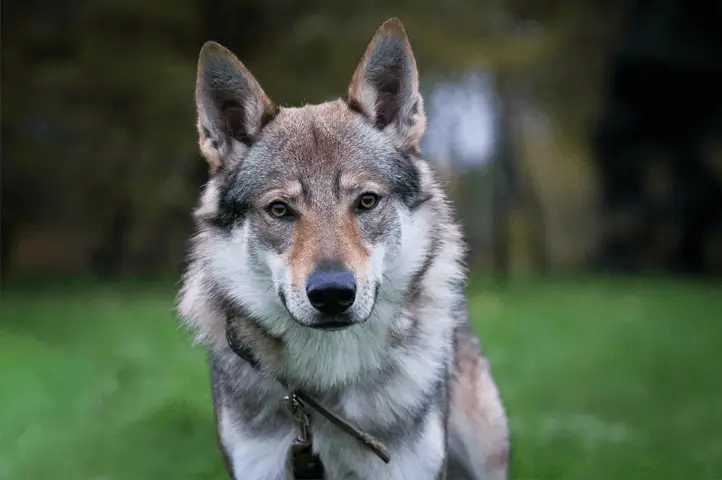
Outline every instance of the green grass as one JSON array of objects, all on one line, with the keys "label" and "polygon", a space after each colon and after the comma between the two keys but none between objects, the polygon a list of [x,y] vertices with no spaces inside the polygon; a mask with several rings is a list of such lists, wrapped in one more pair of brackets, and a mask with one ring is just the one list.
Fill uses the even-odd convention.
[{"label": "green grass", "polygon": [[[722,479],[722,290],[721,286],[667,281],[618,280],[614,278],[517,283],[505,289],[477,284],[471,289],[470,308],[510,414],[513,446],[512,478],[553,480],[666,479],[693,480]],[[204,353],[190,347],[188,335],[176,327],[172,311],[173,289],[152,286],[92,287],[73,285],[28,293],[17,290],[6,291],[2,299],[0,327],[0,479],[226,479],[216,446]]]}]

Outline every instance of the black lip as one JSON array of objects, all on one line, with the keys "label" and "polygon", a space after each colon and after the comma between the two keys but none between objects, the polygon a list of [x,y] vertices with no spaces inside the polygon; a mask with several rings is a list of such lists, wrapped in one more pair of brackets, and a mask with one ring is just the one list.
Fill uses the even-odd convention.
[{"label": "black lip", "polygon": [[309,327],[320,330],[339,330],[350,327],[356,324],[355,322],[330,321],[329,321],[325,322],[312,324]]}]

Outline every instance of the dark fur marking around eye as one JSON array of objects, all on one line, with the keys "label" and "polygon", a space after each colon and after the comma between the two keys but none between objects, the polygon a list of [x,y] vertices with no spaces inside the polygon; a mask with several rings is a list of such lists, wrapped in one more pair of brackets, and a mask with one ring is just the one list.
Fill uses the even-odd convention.
[{"label": "dark fur marking around eye", "polygon": [[211,221],[212,225],[223,230],[229,230],[232,226],[245,218],[250,208],[250,204],[222,200],[219,204],[218,213]]},{"label": "dark fur marking around eye", "polygon": [[210,224],[216,227],[224,230],[228,230],[235,224],[245,219],[249,212],[252,204],[251,200],[252,196],[251,192],[235,181],[232,174],[227,181],[228,182],[221,190],[216,217],[208,219]]}]

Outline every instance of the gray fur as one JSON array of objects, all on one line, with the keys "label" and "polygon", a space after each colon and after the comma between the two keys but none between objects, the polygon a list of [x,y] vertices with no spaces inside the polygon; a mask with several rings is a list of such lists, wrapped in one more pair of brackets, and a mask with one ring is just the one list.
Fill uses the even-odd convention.
[{"label": "gray fur", "polygon": [[[289,479],[286,454],[297,431],[283,409],[284,392],[275,379],[307,392],[347,420],[386,443],[393,458],[388,466],[317,414],[313,419],[314,444],[331,479],[444,479],[447,468],[460,469],[474,480],[499,480],[507,478],[508,436],[505,413],[489,368],[466,317],[462,236],[447,199],[418,150],[425,123],[414,58],[401,23],[391,19],[379,29],[354,74],[347,99],[296,108],[276,109],[251,75],[231,53],[216,44],[205,45],[199,63],[197,94],[200,146],[213,168],[195,214],[197,226],[178,304],[179,314],[209,349],[214,403],[221,445],[231,474],[237,478]],[[355,303],[346,313],[355,325],[334,333],[311,329],[320,316],[305,297],[305,279],[316,264],[331,260],[345,264],[353,273],[358,287]],[[235,333],[262,366],[259,373],[235,355],[225,342],[225,319],[231,318]],[[355,202],[364,191],[379,194],[378,206],[368,211],[357,210]],[[266,209],[270,202],[284,200],[294,215],[274,219]],[[233,109],[229,120],[223,107],[230,101]]]}]

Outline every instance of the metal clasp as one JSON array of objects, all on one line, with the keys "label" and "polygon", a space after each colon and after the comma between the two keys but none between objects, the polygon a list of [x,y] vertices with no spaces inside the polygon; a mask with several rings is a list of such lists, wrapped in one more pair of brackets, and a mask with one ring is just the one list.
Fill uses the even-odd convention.
[{"label": "metal clasp", "polygon": [[297,395],[293,393],[284,397],[284,405],[289,416],[298,423],[300,434],[295,441],[296,444],[310,444],[310,423],[311,419],[305,405]]}]

